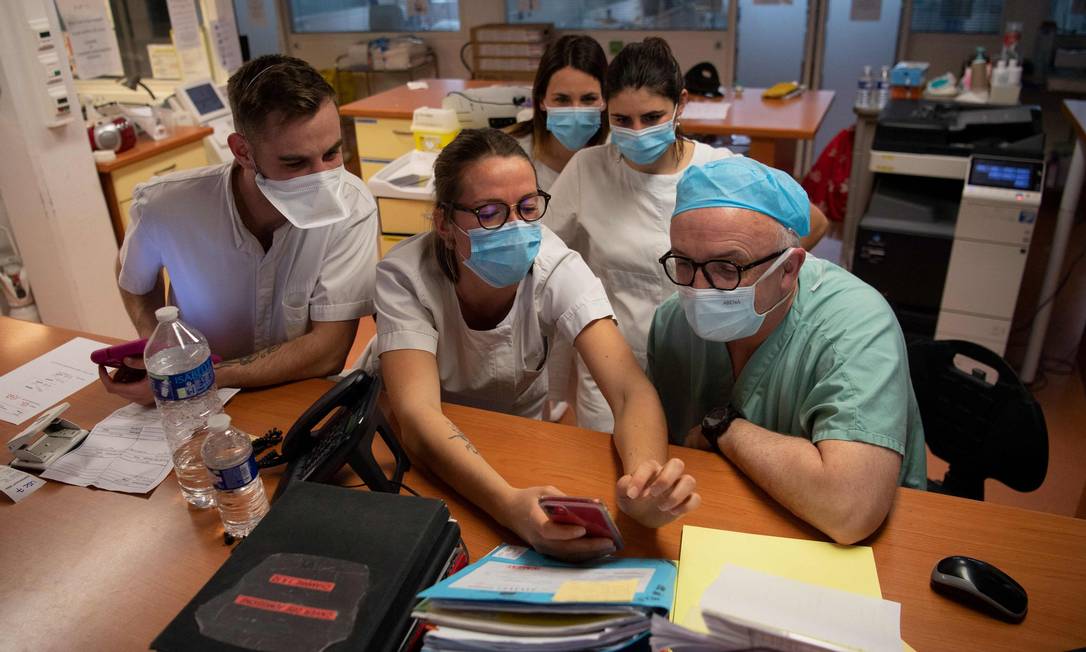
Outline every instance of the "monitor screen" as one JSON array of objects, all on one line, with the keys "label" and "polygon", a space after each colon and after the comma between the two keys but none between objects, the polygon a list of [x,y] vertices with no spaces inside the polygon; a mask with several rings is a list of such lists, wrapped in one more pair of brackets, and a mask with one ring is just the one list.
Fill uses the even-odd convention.
[{"label": "monitor screen", "polygon": [[1043,164],[1039,162],[1020,161],[1001,159],[974,158],[970,172],[969,185],[983,186],[1010,189],[1025,192],[1037,192],[1041,190],[1041,179]]},{"label": "monitor screen", "polygon": [[201,116],[203,116],[225,108],[219,96],[215,90],[212,84],[208,83],[186,89],[185,91]]}]

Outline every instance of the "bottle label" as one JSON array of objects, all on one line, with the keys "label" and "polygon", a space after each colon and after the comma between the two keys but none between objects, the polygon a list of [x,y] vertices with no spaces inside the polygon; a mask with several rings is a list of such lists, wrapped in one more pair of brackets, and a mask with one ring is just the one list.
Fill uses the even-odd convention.
[{"label": "bottle label", "polygon": [[155,396],[161,400],[172,401],[189,399],[200,395],[208,391],[214,383],[214,369],[210,357],[201,364],[192,370],[179,374],[166,376],[149,373],[153,392]]},{"label": "bottle label", "polygon": [[214,487],[218,490],[236,490],[244,487],[258,477],[258,466],[254,454],[250,454],[249,458],[244,462],[236,466],[224,469],[208,469],[214,478]]}]

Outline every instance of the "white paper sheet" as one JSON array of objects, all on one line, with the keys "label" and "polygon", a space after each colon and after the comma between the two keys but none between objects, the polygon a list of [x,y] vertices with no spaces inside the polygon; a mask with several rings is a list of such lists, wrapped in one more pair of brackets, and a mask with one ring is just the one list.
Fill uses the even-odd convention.
[{"label": "white paper sheet", "polygon": [[0,377],[0,420],[17,425],[92,383],[98,379],[97,365],[90,361],[90,352],[108,346],[102,343],[78,337]]},{"label": "white paper sheet", "polygon": [[[82,445],[59,459],[41,474],[43,478],[80,486],[95,486],[102,489],[132,493],[147,493],[159,485],[172,469],[172,459],[157,409],[132,403],[119,409],[94,427]],[[236,393],[238,389],[224,389],[218,391],[224,404]]]},{"label": "white paper sheet", "polygon": [[201,36],[201,30],[194,0],[167,0],[167,6],[171,24],[171,33],[181,66],[183,80],[192,81],[209,78],[211,74],[208,60]]},{"label": "white paper sheet", "polygon": [[9,497],[16,504],[47,483],[42,479],[6,465],[0,465],[0,491]]},{"label": "white paper sheet", "polygon": [[767,632],[775,639],[783,636],[794,641],[806,639],[848,649],[875,651],[898,651],[902,649],[900,634],[900,604],[785,578],[733,565],[727,565],[701,599],[701,609],[711,632],[722,632],[727,625]]},{"label": "white paper sheet", "polygon": [[722,120],[726,119],[731,104],[726,102],[716,102],[692,101],[687,103],[679,120],[700,120],[704,121],[715,120]]},{"label": "white paper sheet", "polygon": [[90,79],[105,75],[123,76],[123,69],[116,34],[108,20],[104,4],[99,0],[55,0],[58,10],[64,21],[66,31],[69,36],[77,76],[81,79]]},{"label": "white paper sheet", "polygon": [[230,74],[242,65],[242,56],[232,0],[216,0],[216,9],[217,19],[212,24],[214,49],[217,55],[221,66]]}]

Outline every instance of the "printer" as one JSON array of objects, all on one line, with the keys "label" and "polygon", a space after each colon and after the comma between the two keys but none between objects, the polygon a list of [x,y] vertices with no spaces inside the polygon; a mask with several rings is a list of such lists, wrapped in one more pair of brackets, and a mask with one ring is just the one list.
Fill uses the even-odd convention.
[{"label": "printer", "polygon": [[921,101],[891,101],[878,116],[869,166],[875,176],[872,196],[859,225],[851,271],[884,294],[907,334],[946,339],[965,339],[1004,354],[1042,192],[1044,169],[1044,138],[1039,107],[1024,106],[996,107]]}]

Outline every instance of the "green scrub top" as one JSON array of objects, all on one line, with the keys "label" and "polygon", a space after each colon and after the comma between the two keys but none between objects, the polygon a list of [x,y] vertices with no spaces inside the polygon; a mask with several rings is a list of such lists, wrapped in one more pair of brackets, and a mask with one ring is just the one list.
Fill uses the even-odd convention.
[{"label": "green scrub top", "polygon": [[909,374],[907,353],[900,327],[890,307],[876,290],[840,267],[808,255],[800,272],[798,291],[786,317],[755,352],[736,380],[726,345],[701,339],[690,328],[676,293],[656,310],[648,342],[648,371],[663,403],[672,443],[681,444],[685,435],[711,409],[732,402],[751,422],[772,431],[806,438],[814,443],[828,439],[858,441],[889,448],[903,456],[899,485],[926,489],[926,459],[923,430]]}]

